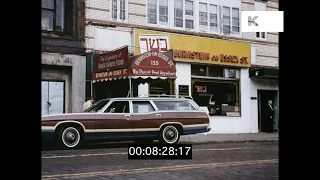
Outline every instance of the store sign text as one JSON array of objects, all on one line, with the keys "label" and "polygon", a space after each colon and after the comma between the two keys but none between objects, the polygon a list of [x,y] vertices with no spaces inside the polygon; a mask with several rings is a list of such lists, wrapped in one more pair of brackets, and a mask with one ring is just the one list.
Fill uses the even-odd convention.
[{"label": "store sign text", "polygon": [[[156,57],[160,58],[166,62],[167,62],[170,67],[174,65],[173,61],[172,60],[171,61],[169,57],[162,53],[156,52],[158,51],[152,51],[154,52],[149,52],[142,54],[139,58],[138,56],[138,60],[137,58],[134,63],[138,66],[142,61],[148,58]],[[150,61],[151,65],[157,65],[155,66],[159,65],[159,62],[154,60],[152,60]]]},{"label": "store sign text", "polygon": [[169,39],[168,35],[139,35],[139,39],[140,51],[141,54],[144,53],[148,51],[155,51],[164,52],[168,51],[169,47]]},{"label": "store sign text", "polygon": [[133,74],[136,75],[151,76],[166,76],[164,77],[171,76],[175,76],[175,72],[167,71],[167,72],[160,70],[150,70],[136,69],[132,69]]},{"label": "store sign text", "polygon": [[214,54],[210,55],[210,53],[202,52],[191,51],[179,50],[174,50],[174,57],[177,58],[194,59],[210,61],[217,61],[230,63],[239,64],[237,63],[244,64],[249,64],[248,59],[248,57],[242,56],[229,55],[225,54],[215,55]]}]

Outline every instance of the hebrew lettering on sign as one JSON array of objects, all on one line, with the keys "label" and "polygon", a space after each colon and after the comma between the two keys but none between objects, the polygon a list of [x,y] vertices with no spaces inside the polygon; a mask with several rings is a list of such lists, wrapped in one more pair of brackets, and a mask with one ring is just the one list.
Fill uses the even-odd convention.
[{"label": "hebrew lettering on sign", "polygon": [[169,44],[170,44],[168,35],[139,35],[139,39],[140,53],[141,54],[148,51],[152,51],[165,52],[169,50]]}]

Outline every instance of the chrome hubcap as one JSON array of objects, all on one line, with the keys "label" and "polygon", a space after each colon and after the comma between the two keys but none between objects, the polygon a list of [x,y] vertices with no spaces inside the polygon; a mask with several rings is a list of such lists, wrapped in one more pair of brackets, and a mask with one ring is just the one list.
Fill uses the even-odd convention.
[{"label": "chrome hubcap", "polygon": [[74,140],[76,136],[71,132],[68,132],[66,136],[67,140]]},{"label": "chrome hubcap", "polygon": [[74,147],[79,143],[80,139],[80,135],[77,129],[73,127],[70,127],[68,128],[63,131],[62,138],[64,144],[68,147]]},{"label": "chrome hubcap", "polygon": [[163,134],[163,139],[168,143],[175,143],[177,141],[178,137],[178,132],[176,128],[172,126],[168,126],[164,129]]}]

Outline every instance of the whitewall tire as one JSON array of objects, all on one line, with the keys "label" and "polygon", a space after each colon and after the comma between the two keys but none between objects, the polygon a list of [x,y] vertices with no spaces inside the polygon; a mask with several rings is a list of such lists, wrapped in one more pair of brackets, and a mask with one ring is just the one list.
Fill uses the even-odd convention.
[{"label": "whitewall tire", "polygon": [[78,146],[80,142],[81,139],[81,135],[78,129],[74,127],[70,126],[69,127],[63,128],[60,131],[59,136],[58,134],[59,139],[58,140],[60,145],[61,145],[65,148],[74,148]]},{"label": "whitewall tire", "polygon": [[160,142],[162,143],[171,144],[175,144],[179,141],[180,135],[179,131],[176,126],[170,125],[168,125],[164,127],[160,132]]}]

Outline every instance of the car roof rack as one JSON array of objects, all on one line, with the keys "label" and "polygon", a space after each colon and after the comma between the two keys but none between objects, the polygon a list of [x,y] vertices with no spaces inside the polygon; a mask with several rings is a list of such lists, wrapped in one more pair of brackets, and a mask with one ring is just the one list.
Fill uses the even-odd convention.
[{"label": "car roof rack", "polygon": [[147,95],[141,95],[138,97],[161,97],[176,98],[184,98],[186,97],[179,95],[181,96],[175,95],[168,95],[154,94],[151,94]]}]

